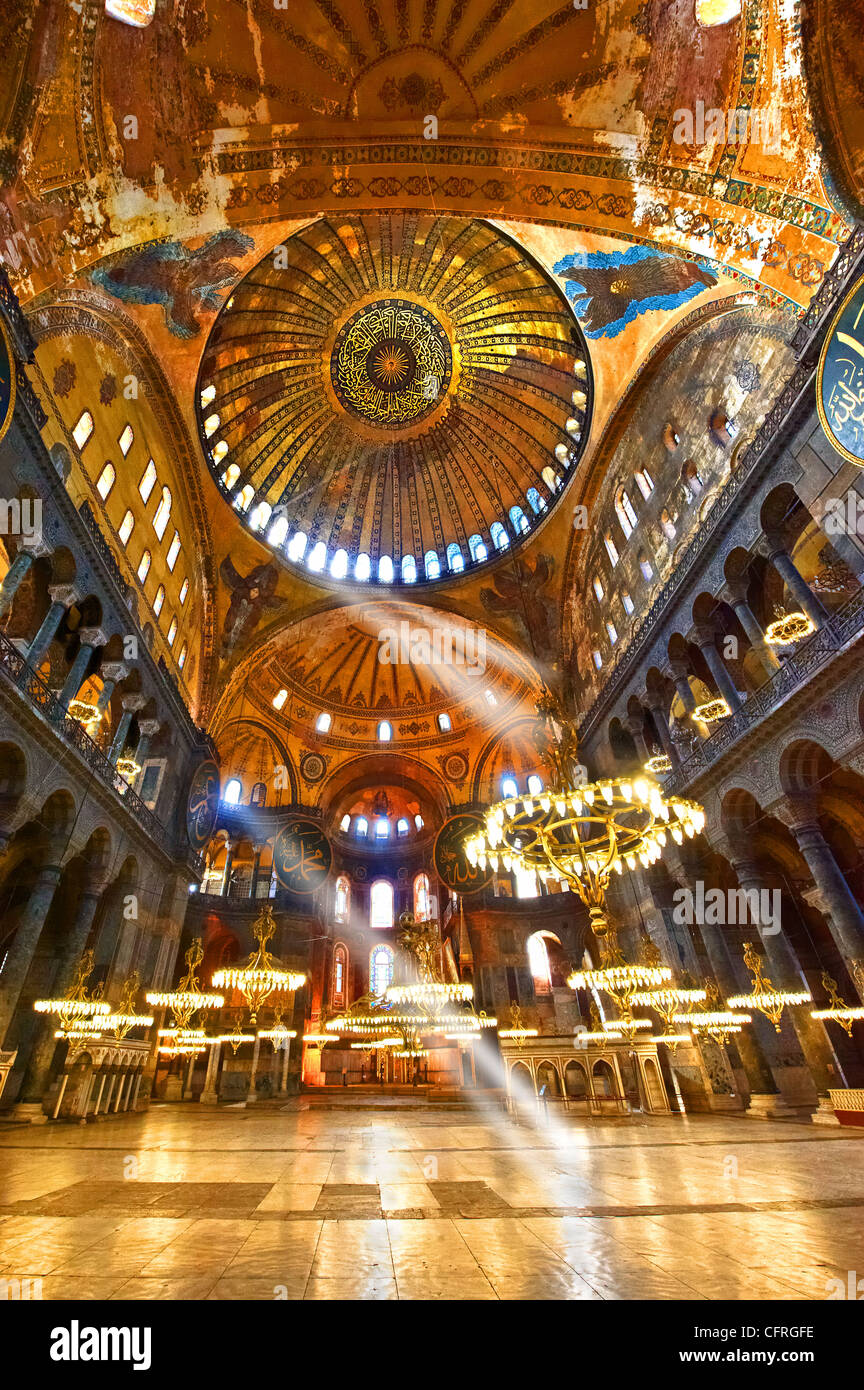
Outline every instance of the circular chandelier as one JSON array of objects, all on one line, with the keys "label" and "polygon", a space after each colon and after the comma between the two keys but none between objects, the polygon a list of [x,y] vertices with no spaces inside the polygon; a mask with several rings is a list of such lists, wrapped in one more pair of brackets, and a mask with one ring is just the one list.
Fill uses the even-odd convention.
[{"label": "circular chandelier", "polygon": [[817,630],[814,623],[803,611],[788,612],[778,609],[776,618],[765,630],[765,640],[768,645],[780,647],[794,645]]},{"label": "circular chandelier", "polygon": [[705,1001],[708,993],[703,989],[677,987],[673,985],[666,985],[655,989],[635,992],[631,997],[631,1004],[650,1008],[660,1016],[664,1024],[663,1038],[669,1042],[674,1035],[678,1041],[689,1041],[689,1034],[675,1033],[673,1024],[685,1025],[690,1015],[679,1011]]},{"label": "circular chandelier", "polygon": [[200,1010],[204,1011],[214,1008],[221,1008],[225,1003],[223,995],[201,991],[196,972],[204,954],[201,938],[197,938],[189,945],[184,957],[188,968],[176,991],[153,991],[146,994],[146,1001],[154,1006],[171,1008],[175,1027],[179,1029],[188,1029],[193,1015]]},{"label": "circular chandelier", "polygon": [[238,989],[248,1003],[251,1024],[256,1023],[258,1013],[271,995],[278,992],[293,993],[305,983],[305,974],[291,971],[267,952],[267,943],[276,932],[276,924],[273,918],[271,905],[267,904],[254,924],[252,930],[258,945],[257,951],[253,952],[245,966],[233,966],[220,969],[212,977],[213,986]]},{"label": "circular chandelier", "polygon": [[608,926],[604,899],[611,874],[657,862],[670,836],[677,844],[703,830],[705,813],[699,804],[677,797],[665,800],[657,784],[644,778],[616,778],[575,787],[561,784],[536,796],[509,798],[494,805],[486,812],[484,830],[466,840],[466,856],[473,866],[536,871],[544,881],[551,876],[567,881],[585,903],[595,935],[604,936]]},{"label": "circular chandelier", "polygon": [[715,1010],[713,1011],[698,1011],[672,1016],[675,1023],[686,1027],[697,1033],[705,1033],[719,1043],[724,1044],[731,1035],[743,1032],[743,1025],[752,1022],[750,1015],[731,1011]]},{"label": "circular chandelier", "polygon": [[643,770],[650,775],[664,775],[668,773],[672,770],[672,762],[668,755],[664,753],[659,753],[651,756],[643,766]]},{"label": "circular chandelier", "polygon": [[824,970],[821,976],[823,986],[830,997],[828,1007],[811,1011],[811,1018],[825,1021],[830,1020],[839,1023],[848,1036],[852,1036],[852,1024],[856,1021],[864,1019],[864,1006],[848,1007],[838,993],[836,981]]},{"label": "circular chandelier", "polygon": [[698,722],[713,723],[729,716],[731,712],[727,701],[721,697],[716,697],[698,705],[692,711],[692,719]]},{"label": "circular chandelier", "polygon": [[813,1002],[809,991],[792,991],[776,989],[769,977],[765,975],[762,959],[754,950],[752,943],[748,941],[744,946],[743,956],[746,965],[753,975],[753,990],[748,994],[732,996],[726,1000],[729,1009],[755,1009],[763,1013],[773,1024],[777,1033],[781,1032],[781,1018],[784,1007]]}]

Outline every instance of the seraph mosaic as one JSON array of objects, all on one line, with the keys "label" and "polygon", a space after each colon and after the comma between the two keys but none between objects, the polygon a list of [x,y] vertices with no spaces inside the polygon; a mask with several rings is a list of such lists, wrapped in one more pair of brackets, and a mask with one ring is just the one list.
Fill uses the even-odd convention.
[{"label": "seraph mosaic", "polygon": [[638,316],[654,310],[669,310],[678,308],[705,288],[717,284],[717,276],[696,262],[665,254],[649,247],[633,246],[623,253],[580,252],[564,257],[554,267],[554,272],[565,280],[565,292],[588,338],[615,337]]},{"label": "seraph mosaic", "polygon": [[126,303],[163,305],[166,323],[171,332],[180,338],[192,338],[202,330],[196,314],[208,310],[218,310],[222,304],[222,292],[235,281],[239,273],[234,261],[253,248],[255,242],[244,233],[233,230],[223,230],[209,236],[200,247],[191,250],[178,241],[167,241],[120,254],[92,271],[92,281],[108,293]]}]

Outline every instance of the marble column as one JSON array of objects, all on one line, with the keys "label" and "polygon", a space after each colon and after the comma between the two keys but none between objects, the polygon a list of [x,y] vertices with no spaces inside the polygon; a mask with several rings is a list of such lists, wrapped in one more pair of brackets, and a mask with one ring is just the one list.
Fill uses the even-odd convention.
[{"label": "marble column", "polygon": [[665,702],[661,696],[649,696],[649,706],[662,748],[671,761],[673,770],[679,766],[680,760],[678,752],[672,740],[666,712]]},{"label": "marble column", "polygon": [[253,860],[251,876],[250,896],[254,901],[257,896],[257,889],[261,858],[264,846],[260,844],[253,844]]},{"label": "marble column", "polygon": [[675,685],[677,692],[687,714],[692,715],[698,704],[689,682],[689,670],[685,663],[678,661],[669,661],[668,672]]},{"label": "marble column", "polygon": [[781,577],[795,600],[817,628],[821,627],[828,618],[828,613],[818,598],[812,591],[793,561],[780,537],[771,533],[766,533],[766,545],[768,559]]},{"label": "marble column", "polygon": [[626,726],[634,740],[641,763],[644,764],[650,756],[645,737],[644,728],[644,721],[642,717],[630,714],[626,720]]},{"label": "marble column", "polygon": [[107,641],[107,635],[98,628],[81,629],[79,633],[81,644],[58,697],[63,709],[67,709],[71,700],[75,699],[86,676],[93,657],[98,648]]},{"label": "marble column", "polygon": [[814,882],[828,908],[828,924],[839,951],[848,966],[854,961],[864,958],[864,915],[818,823],[815,807],[806,800],[789,798],[789,805],[792,815],[790,828],[809,869]]},{"label": "marble column", "polygon": [[26,660],[33,669],[38,669],[57,633],[69,606],[78,598],[77,592],[72,585],[50,586],[49,591],[52,602],[37,632],[26,653]]},{"label": "marble column", "polygon": [[712,627],[696,627],[696,642],[703,654],[716,683],[718,689],[732,712],[740,708],[744,702],[724,661],[715,645],[715,632]]},{"label": "marble column", "polygon": [[230,841],[226,843],[226,855],[223,873],[223,881],[221,886],[220,895],[223,897],[229,897],[231,872],[233,865],[233,858],[234,846]]},{"label": "marble column", "polygon": [[728,585],[730,603],[749,641],[766,679],[770,678],[780,666],[779,658],[765,640],[764,633],[746,599],[746,592],[742,586]]},{"label": "marble column", "polygon": [[4,615],[11,605],[21,584],[28,574],[32,566],[35,556],[29,550],[19,549],[0,586],[0,616]]},{"label": "marble column", "polygon": [[[783,1014],[791,1022],[817,1091],[822,1094],[843,1079],[842,1070],[823,1024],[809,1016],[812,1005],[786,1007]],[[777,989],[793,991],[809,990],[809,985],[781,922],[779,931],[766,930],[762,925],[753,927],[751,935],[759,937],[765,947],[766,971]],[[745,846],[733,845],[730,860],[741,888],[759,894],[770,891],[763,875]]]},{"label": "marble column", "polygon": [[109,752],[109,761],[115,765],[122,756],[125,750],[134,713],[130,710],[124,710],[118,723],[117,729],[114,735]]},{"label": "marble column", "polygon": [[[85,948],[104,886],[94,884],[82,892],[70,927],[64,939],[51,988],[52,997],[62,997],[72,984],[76,967]],[[33,1107],[36,1119],[41,1111],[42,1098],[50,1082],[50,1067],[57,1044],[54,1035],[56,1022],[50,1015],[41,1025],[31,1051],[19,1093],[19,1107]],[[23,1112],[15,1118],[24,1118]]]},{"label": "marble column", "polygon": [[139,719],[139,726],[140,736],[138,744],[135,750],[135,760],[142,769],[149,754],[152,740],[158,733],[161,725],[157,719]]},{"label": "marble column", "polygon": [[0,978],[0,1047],[8,1031],[47,915],[53,901],[62,872],[61,865],[49,862],[39,868],[34,886],[19,919]]}]

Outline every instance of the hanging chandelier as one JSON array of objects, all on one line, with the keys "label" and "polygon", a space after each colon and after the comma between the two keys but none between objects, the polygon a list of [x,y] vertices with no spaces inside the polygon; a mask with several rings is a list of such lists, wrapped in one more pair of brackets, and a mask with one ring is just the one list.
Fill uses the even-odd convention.
[{"label": "hanging chandelier", "polygon": [[755,1009],[763,1013],[773,1024],[777,1033],[781,1032],[781,1018],[784,1007],[798,1005],[813,1002],[809,991],[789,991],[776,989],[769,977],[765,975],[762,959],[754,950],[752,943],[748,941],[744,945],[743,957],[746,965],[753,975],[753,989],[749,994],[737,995],[727,999],[727,1004],[730,1009]]},{"label": "hanging chandelier", "polygon": [[664,753],[654,753],[643,766],[643,770],[650,775],[664,775],[668,773],[672,770],[672,762],[668,755]]},{"label": "hanging chandelier", "polygon": [[724,1045],[732,1035],[743,1031],[743,1025],[752,1022],[750,1015],[731,1011],[716,1010],[712,1011],[699,1011],[673,1016],[673,1021],[698,1033],[703,1033]]},{"label": "hanging chandelier", "polygon": [[691,717],[695,722],[713,723],[729,716],[731,711],[727,701],[721,697],[716,697],[698,705],[693,709]]},{"label": "hanging chandelier", "polygon": [[682,1033],[675,1034],[674,1024],[685,1025],[689,1015],[682,1010],[691,1008],[694,1004],[704,1002],[707,996],[705,989],[687,988],[668,985],[651,990],[638,991],[631,996],[631,1004],[650,1008],[659,1015],[664,1024],[664,1031],[661,1037],[668,1041],[675,1035],[679,1041],[689,1041],[689,1034]]},{"label": "hanging chandelier", "polygon": [[818,1020],[829,1020],[837,1022],[851,1038],[853,1022],[864,1019],[864,1006],[848,1007],[838,993],[836,981],[824,970],[821,975],[822,984],[829,996],[829,1007],[811,1011],[811,1018]]},{"label": "hanging chandelier", "polygon": [[794,645],[817,630],[814,623],[803,611],[787,612],[779,607],[775,610],[777,617],[765,630],[765,640],[768,645],[780,647]]},{"label": "hanging chandelier", "polygon": [[82,955],[76,968],[73,980],[66,995],[61,998],[37,999],[32,1006],[37,1013],[49,1013],[57,1015],[59,1025],[55,1037],[60,1038],[72,1035],[72,1029],[89,1037],[98,1036],[103,1030],[111,1010],[109,1003],[101,998],[101,985],[90,996],[86,983],[94,967],[94,950],[86,950]]},{"label": "hanging chandelier", "polygon": [[231,1045],[233,1054],[236,1056],[239,1046],[245,1043],[254,1043],[256,1039],[256,1033],[244,1033],[241,1026],[240,1014],[238,1011],[233,1031],[217,1035],[212,1041],[220,1043],[227,1043]]},{"label": "hanging chandelier", "polygon": [[521,1007],[517,1004],[510,1003],[510,1022],[508,1027],[498,1029],[498,1037],[507,1040],[516,1041],[518,1046],[522,1047],[527,1039],[539,1036],[539,1029],[528,1026],[524,1019]]},{"label": "hanging chandelier", "polygon": [[201,938],[195,938],[184,955],[188,970],[175,991],[150,991],[145,996],[148,1003],[158,1007],[171,1008],[175,1028],[188,1029],[193,1016],[196,1012],[222,1007],[225,1001],[223,995],[202,991],[195,972],[202,961],[204,953]]},{"label": "hanging chandelier", "polygon": [[250,1011],[250,1021],[254,1025],[257,1019],[257,1014],[274,993],[293,993],[306,982],[305,974],[291,971],[267,951],[267,943],[275,933],[276,927],[271,906],[267,903],[252,928],[254,938],[258,943],[258,950],[253,952],[245,966],[233,966],[220,969],[212,976],[212,984],[217,987],[237,989],[244,996]]},{"label": "hanging chandelier", "polygon": [[109,1014],[104,1020],[105,1030],[112,1030],[117,1040],[123,1040],[133,1028],[153,1026],[154,1020],[153,1016],[137,1013],[135,1009],[135,1000],[140,988],[141,983],[138,971],[133,971],[124,983],[117,1011]]}]

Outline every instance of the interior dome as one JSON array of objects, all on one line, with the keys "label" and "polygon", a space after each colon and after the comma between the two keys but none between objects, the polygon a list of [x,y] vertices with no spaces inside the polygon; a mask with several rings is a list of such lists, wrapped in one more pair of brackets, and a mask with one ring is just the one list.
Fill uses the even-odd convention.
[{"label": "interior dome", "polygon": [[279,246],[242,279],[213,326],[202,361],[197,396],[200,435],[213,478],[246,525],[285,559],[329,579],[396,585],[433,583],[511,550],[530,534],[559,496],[588,439],[593,385],[584,340],[564,295],[520,247],[485,221],[404,215],[318,220]]}]

